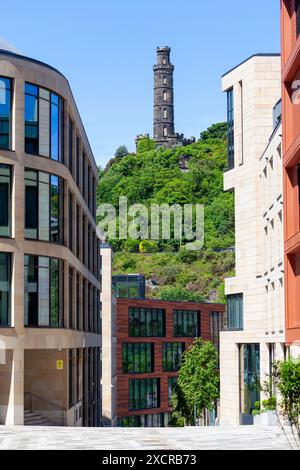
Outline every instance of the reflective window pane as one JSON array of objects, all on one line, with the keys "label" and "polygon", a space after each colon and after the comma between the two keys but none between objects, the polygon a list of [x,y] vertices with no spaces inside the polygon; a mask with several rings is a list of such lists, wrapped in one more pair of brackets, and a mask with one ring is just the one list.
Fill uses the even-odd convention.
[{"label": "reflective window pane", "polygon": [[10,309],[11,287],[11,254],[7,253],[0,252],[0,326],[10,326]]},{"label": "reflective window pane", "polygon": [[0,76],[0,148],[5,149],[10,149],[11,145],[11,87],[11,79]]},{"label": "reflective window pane", "polygon": [[10,237],[11,235],[11,181],[12,177],[11,166],[7,165],[0,164],[0,237]]}]

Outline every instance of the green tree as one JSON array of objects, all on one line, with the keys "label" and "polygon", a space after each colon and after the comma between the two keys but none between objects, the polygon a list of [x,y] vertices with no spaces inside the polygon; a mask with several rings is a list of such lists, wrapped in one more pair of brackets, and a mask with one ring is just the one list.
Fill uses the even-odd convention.
[{"label": "green tree", "polygon": [[216,138],[220,139],[225,140],[227,135],[227,125],[226,121],[221,123],[213,124],[213,125],[209,127],[206,131],[203,131],[200,135],[201,140],[207,140],[211,138]]},{"label": "green tree", "polygon": [[195,408],[197,417],[201,416],[205,409],[212,410],[215,402],[219,396],[219,388],[220,382],[218,370],[218,356],[214,345],[210,341],[205,341],[201,338],[197,338],[189,349],[184,352],[181,366],[179,372],[178,383],[185,398],[186,403],[189,409],[189,413],[192,415]]},{"label": "green tree", "polygon": [[127,155],[128,155],[128,150],[126,146],[124,145],[122,145],[118,147],[115,152],[115,157],[118,159],[122,158]]},{"label": "green tree", "polygon": [[137,153],[139,154],[143,152],[150,151],[155,149],[155,143],[153,139],[147,138],[146,137],[141,139],[140,139],[137,144]]},{"label": "green tree", "polygon": [[300,359],[290,359],[286,361],[279,362],[275,370],[277,386],[281,396],[281,400],[280,404],[283,414],[289,421],[291,425],[295,427],[299,436],[300,436]]}]

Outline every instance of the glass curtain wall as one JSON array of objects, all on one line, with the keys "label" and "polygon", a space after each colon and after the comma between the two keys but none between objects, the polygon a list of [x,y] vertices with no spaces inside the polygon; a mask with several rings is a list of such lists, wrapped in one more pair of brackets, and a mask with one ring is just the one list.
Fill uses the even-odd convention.
[{"label": "glass curtain wall", "polygon": [[49,327],[58,328],[63,327],[63,261],[55,258],[51,258],[28,255],[25,255],[24,274],[25,297],[24,302],[24,320],[25,326],[40,327]]},{"label": "glass curtain wall", "polygon": [[12,175],[11,166],[2,164],[0,164],[0,237],[11,237],[11,197]]},{"label": "glass curtain wall", "polygon": [[56,94],[44,88],[26,82],[25,87],[25,152],[30,154],[42,156],[52,159],[56,161],[63,162],[63,110],[64,106],[63,99]]},{"label": "glass curtain wall", "polygon": [[0,149],[11,150],[11,137],[12,103],[12,83],[11,79],[4,77],[0,76]]},{"label": "glass curtain wall", "polygon": [[46,173],[29,169],[25,169],[25,238],[43,241],[48,241],[59,244],[63,244],[63,220],[64,198],[64,182],[60,177]]}]

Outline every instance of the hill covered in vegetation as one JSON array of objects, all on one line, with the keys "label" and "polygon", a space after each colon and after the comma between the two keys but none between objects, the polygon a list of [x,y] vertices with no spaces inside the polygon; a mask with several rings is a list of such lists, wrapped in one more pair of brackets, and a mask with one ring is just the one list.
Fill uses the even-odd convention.
[{"label": "hill covered in vegetation", "polygon": [[203,250],[188,252],[178,240],[164,240],[145,242],[129,239],[111,241],[115,251],[114,266],[114,273],[143,273],[148,281],[147,295],[164,299],[199,300],[207,299],[223,301],[223,277],[233,275],[234,255],[229,249],[234,246],[234,217],[233,194],[223,192],[223,172],[227,165],[226,134],[226,123],[217,123],[201,133],[200,139],[193,144],[173,149],[156,148],[152,139],[144,139],[139,142],[136,154],[127,154],[123,145],[100,175],[98,190],[98,203],[111,203],[117,208],[120,196],[127,196],[129,205],[139,203],[148,207],[152,204],[205,204],[205,241]]}]

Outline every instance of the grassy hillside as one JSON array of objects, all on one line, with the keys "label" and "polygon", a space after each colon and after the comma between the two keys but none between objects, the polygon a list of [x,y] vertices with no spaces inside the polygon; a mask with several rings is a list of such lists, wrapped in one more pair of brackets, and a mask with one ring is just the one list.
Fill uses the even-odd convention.
[{"label": "grassy hillside", "polygon": [[223,278],[233,274],[234,254],[225,250],[234,245],[234,219],[233,194],[223,192],[223,172],[226,166],[226,124],[220,123],[214,125],[201,134],[199,141],[191,145],[170,150],[161,148],[155,149],[153,141],[149,139],[141,140],[136,154],[130,154],[112,159],[100,176],[98,191],[98,204],[105,202],[118,206],[119,196],[128,196],[128,204],[141,203],[148,206],[152,203],[162,204],[187,203],[200,203],[205,205],[205,246],[200,252],[189,252],[180,246],[180,242],[172,240],[153,242],[141,245],[140,240],[111,241],[115,250],[114,269],[115,273],[131,273],[138,272],[144,274],[148,280],[152,279],[146,295],[168,299],[199,300],[208,299],[223,301]]}]

